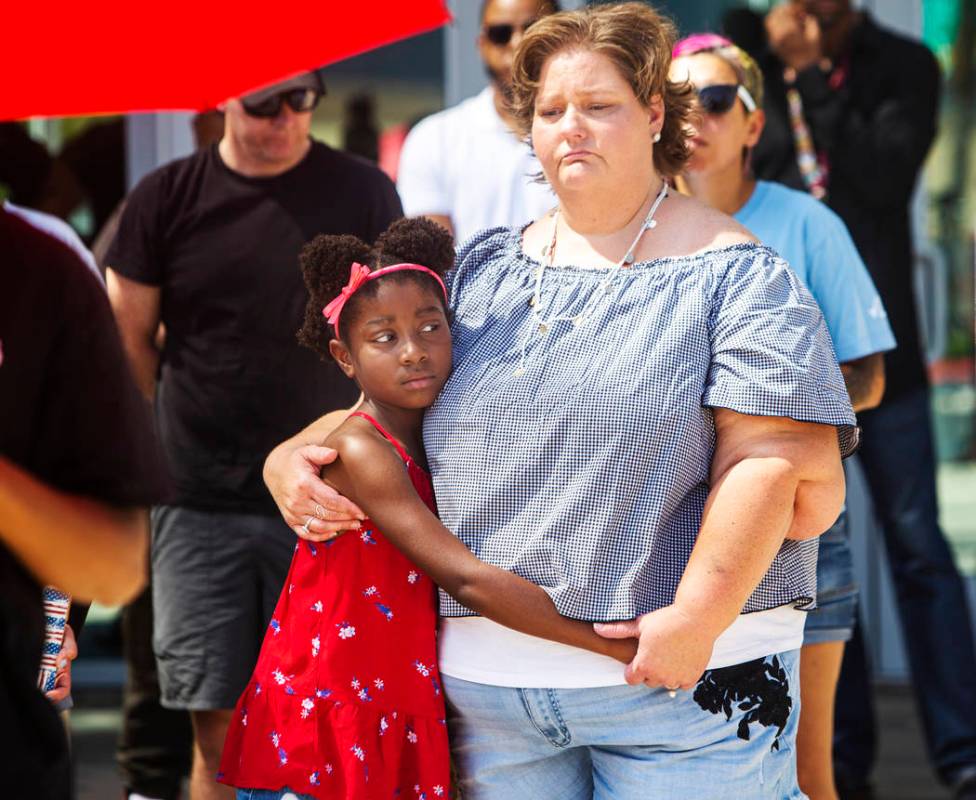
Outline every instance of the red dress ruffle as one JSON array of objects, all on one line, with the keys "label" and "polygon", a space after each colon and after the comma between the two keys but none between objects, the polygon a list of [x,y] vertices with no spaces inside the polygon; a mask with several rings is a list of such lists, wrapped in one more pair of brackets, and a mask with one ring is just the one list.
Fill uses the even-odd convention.
[{"label": "red dress ruffle", "polygon": [[[391,545],[367,518],[359,531],[349,532],[325,544],[299,541],[285,585],[268,629],[252,679],[238,702],[224,746],[219,782],[240,788],[283,789],[325,800],[388,800],[394,797],[433,800],[447,797],[450,789],[448,737],[436,653],[436,594],[433,582]],[[434,510],[431,479],[374,420],[361,413],[400,451],[418,495]]]}]

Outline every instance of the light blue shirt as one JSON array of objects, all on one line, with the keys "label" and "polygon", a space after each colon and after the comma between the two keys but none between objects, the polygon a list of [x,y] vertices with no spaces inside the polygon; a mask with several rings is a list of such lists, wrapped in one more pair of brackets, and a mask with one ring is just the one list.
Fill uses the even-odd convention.
[{"label": "light blue shirt", "polygon": [[820,306],[833,342],[838,361],[844,363],[875,353],[892,350],[896,344],[884,307],[871,278],[842,220],[829,208],[808,194],[773,183],[760,181],[749,200],[735,215],[735,219],[750,230],[761,242],[781,255],[807,287]]}]

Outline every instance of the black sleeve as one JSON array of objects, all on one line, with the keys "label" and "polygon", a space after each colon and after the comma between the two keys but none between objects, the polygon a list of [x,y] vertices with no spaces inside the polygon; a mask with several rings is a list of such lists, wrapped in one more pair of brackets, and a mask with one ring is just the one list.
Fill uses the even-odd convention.
[{"label": "black sleeve", "polygon": [[166,498],[167,481],[163,461],[155,439],[149,405],[136,388],[104,290],[80,262],[65,272],[59,310],[61,322],[55,335],[38,400],[40,407],[36,453],[43,477],[58,488],[120,506],[143,506],[161,502]]},{"label": "black sleeve", "polygon": [[104,257],[104,264],[124,277],[140,283],[156,286],[163,284],[163,274],[165,231],[162,225],[166,181],[164,170],[157,170],[143,178],[126,199],[116,233]]},{"label": "black sleeve", "polygon": [[899,43],[884,58],[885,69],[890,67],[890,74],[879,77],[878,83],[888,95],[868,113],[852,99],[849,85],[835,91],[829,87],[826,75],[815,65],[798,74],[796,84],[802,98],[805,114],[817,147],[827,152],[833,179],[856,190],[864,205],[878,208],[903,207],[910,199],[918,173],[935,135],[940,83],[938,64],[925,46]]}]

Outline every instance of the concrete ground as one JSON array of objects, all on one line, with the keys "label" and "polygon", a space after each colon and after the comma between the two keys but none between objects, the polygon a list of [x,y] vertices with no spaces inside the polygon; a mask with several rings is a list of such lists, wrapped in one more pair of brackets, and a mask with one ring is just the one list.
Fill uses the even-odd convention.
[{"label": "concrete ground", "polygon": [[[918,722],[909,689],[905,687],[880,687],[878,691],[878,706],[881,737],[879,761],[875,776],[877,800],[948,800],[951,795],[936,783],[926,759]],[[120,722],[118,690],[104,689],[87,692],[78,699],[78,706],[72,714],[73,744],[76,757],[78,800],[116,800],[121,797],[121,786],[116,773],[114,761],[114,748]]]}]

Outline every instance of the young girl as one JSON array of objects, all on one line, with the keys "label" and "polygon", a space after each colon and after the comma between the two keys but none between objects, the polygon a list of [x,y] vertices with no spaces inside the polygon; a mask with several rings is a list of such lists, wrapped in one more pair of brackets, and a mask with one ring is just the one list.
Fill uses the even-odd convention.
[{"label": "young girl", "polygon": [[281,798],[287,790],[303,797],[358,800],[447,797],[450,785],[448,744],[435,641],[437,616],[435,583],[473,611],[520,631],[613,656],[625,664],[635,656],[634,642],[599,638],[588,623],[561,618],[545,590],[509,572],[481,562],[437,520],[421,439],[422,412],[435,400],[451,369],[451,340],[446,311],[447,291],[440,276],[452,265],[454,253],[448,232],[425,219],[396,221],[371,249],[352,236],[318,236],[302,253],[301,266],[311,296],[298,340],[323,354],[330,354],[363,391],[364,403],[326,440],[340,455],[324,472],[324,479],[367,512],[360,529],[325,543],[299,541],[288,578],[272,618],[252,680],[239,701],[225,744],[219,781],[238,787],[241,800]]}]

